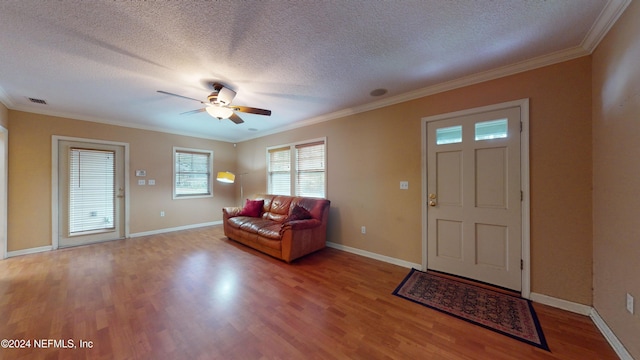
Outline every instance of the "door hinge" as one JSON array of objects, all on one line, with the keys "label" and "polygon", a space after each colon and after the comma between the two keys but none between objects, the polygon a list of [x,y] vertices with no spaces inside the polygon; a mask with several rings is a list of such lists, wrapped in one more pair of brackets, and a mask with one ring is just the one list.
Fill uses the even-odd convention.
[{"label": "door hinge", "polygon": [[520,132],[524,131],[523,130],[523,123],[521,120],[520,125]]},{"label": "door hinge", "polygon": [[521,201],[523,201],[523,191],[521,191]]},{"label": "door hinge", "polygon": [[520,265],[520,269],[523,270],[524,270],[524,263],[522,259],[521,258]]}]

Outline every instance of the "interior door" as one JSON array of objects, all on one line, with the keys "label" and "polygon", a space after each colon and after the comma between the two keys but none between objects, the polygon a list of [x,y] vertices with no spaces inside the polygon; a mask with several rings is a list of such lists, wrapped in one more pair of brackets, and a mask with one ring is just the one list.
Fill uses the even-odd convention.
[{"label": "interior door", "polygon": [[453,274],[520,291],[522,286],[521,269],[521,253],[522,245],[520,143],[520,107],[515,107],[429,122],[427,126],[427,189],[428,195],[427,218],[427,268]]},{"label": "interior door", "polygon": [[77,246],[97,242],[124,238],[124,193],[124,150],[123,146],[73,141],[60,141],[58,147],[58,175],[59,193],[58,212],[59,226],[58,242],[60,247]]}]

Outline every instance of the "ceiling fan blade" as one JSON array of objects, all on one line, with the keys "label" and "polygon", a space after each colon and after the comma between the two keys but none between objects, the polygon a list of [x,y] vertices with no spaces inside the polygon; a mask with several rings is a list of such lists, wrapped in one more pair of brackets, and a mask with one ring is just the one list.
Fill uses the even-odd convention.
[{"label": "ceiling fan blade", "polygon": [[230,120],[236,124],[240,124],[244,122],[237,114],[233,113],[229,118],[229,120]]},{"label": "ceiling fan blade", "polygon": [[179,115],[189,115],[198,113],[207,111],[206,110],[206,108],[200,108],[202,109],[198,109],[185,112],[180,113]]},{"label": "ceiling fan blade", "polygon": [[168,92],[159,90],[156,92],[161,93],[167,95],[178,97],[191,100],[201,102],[199,103],[205,104],[203,101],[189,97],[184,96]]},{"label": "ceiling fan blade", "polygon": [[236,111],[247,113],[262,115],[270,116],[271,114],[271,110],[268,110],[250,107],[242,106],[236,106],[234,105],[229,107]]}]

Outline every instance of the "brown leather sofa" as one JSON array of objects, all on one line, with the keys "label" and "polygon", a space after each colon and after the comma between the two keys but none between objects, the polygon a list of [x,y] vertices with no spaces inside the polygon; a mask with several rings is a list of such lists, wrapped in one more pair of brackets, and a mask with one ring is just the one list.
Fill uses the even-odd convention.
[{"label": "brown leather sofa", "polygon": [[223,207],[223,219],[224,233],[228,238],[285,261],[290,262],[298,258],[321,249],[325,247],[330,201],[325,199],[274,195],[258,195],[252,200],[264,201],[261,211],[255,217],[239,215],[243,209],[239,207]]}]

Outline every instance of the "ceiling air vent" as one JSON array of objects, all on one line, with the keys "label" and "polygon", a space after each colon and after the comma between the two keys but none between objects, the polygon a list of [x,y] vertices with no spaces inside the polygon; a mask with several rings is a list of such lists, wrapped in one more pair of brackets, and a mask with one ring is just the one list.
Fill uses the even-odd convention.
[{"label": "ceiling air vent", "polygon": [[33,103],[46,105],[47,104],[45,100],[41,99],[33,98],[29,97],[28,99]]}]

